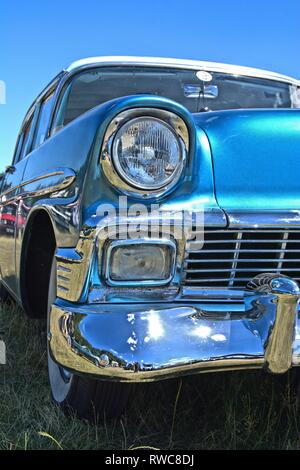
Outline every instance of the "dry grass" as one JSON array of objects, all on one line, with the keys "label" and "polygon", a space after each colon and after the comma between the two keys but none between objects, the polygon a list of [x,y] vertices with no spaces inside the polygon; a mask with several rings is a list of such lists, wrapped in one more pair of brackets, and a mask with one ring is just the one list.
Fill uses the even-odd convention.
[{"label": "dry grass", "polygon": [[43,322],[29,321],[19,309],[13,306],[2,306],[0,313],[0,330],[5,339],[8,353],[8,364],[0,367],[0,449],[128,449],[140,446],[149,446],[160,449],[300,449],[300,415],[299,404],[288,375],[283,377],[272,377],[259,372],[228,373],[210,374],[162,383],[144,385],[140,387],[125,416],[120,420],[92,425],[72,417],[67,419],[51,402],[48,389],[45,348],[45,326]]}]

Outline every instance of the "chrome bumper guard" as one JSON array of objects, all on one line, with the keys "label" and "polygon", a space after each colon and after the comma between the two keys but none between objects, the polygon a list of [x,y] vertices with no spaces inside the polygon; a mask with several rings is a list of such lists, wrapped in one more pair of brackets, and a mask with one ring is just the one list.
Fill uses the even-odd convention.
[{"label": "chrome bumper guard", "polygon": [[238,304],[234,302],[234,296],[230,299],[221,299],[217,289],[209,291],[205,298],[197,297],[197,289],[191,290],[178,301],[167,303],[150,303],[77,305],[57,300],[52,308],[49,339],[52,357],[63,367],[79,374],[85,374],[106,380],[128,381],[136,382],[160,380],[172,377],[210,371],[257,368],[264,368],[272,373],[283,373],[292,367],[300,365],[300,336],[298,306],[300,295],[298,284],[289,278],[280,275],[264,274],[254,278],[243,293],[242,301]]}]

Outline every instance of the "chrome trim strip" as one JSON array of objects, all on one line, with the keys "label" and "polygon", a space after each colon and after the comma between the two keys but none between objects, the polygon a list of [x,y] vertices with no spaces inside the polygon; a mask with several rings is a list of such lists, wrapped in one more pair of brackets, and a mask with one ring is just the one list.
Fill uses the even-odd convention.
[{"label": "chrome trim strip", "polygon": [[[57,282],[59,293],[57,294],[67,300],[78,302],[84,288],[90,265],[93,259],[94,249],[94,244],[92,240],[80,239],[76,248],[77,249],[69,248],[60,248],[56,250],[57,270]],[[69,280],[64,280],[58,277],[64,272],[63,276]],[[69,273],[69,277],[65,274]]]},{"label": "chrome trim strip", "polygon": [[[264,262],[277,262],[278,258],[262,259],[264,258],[253,258],[249,259],[243,258],[243,262],[251,263]],[[289,259],[279,258],[280,259],[280,263],[288,262],[289,263],[299,263],[300,265],[300,258],[298,259]],[[188,263],[190,264],[207,263],[208,261],[208,260],[198,260],[188,259]],[[220,258],[216,259],[209,259],[209,262],[210,263],[220,263]],[[228,262],[228,263],[232,262],[232,258],[224,259],[222,257],[222,262]],[[283,254],[286,253],[286,250],[279,250],[279,253]],[[233,250],[232,253],[236,253],[236,250]],[[273,253],[273,250],[269,250],[269,252]],[[294,253],[294,250],[290,250],[290,252]],[[254,253],[256,253],[256,250],[253,250]],[[220,252],[218,249],[218,253]],[[210,253],[213,251],[209,251]]]},{"label": "chrome trim strip", "polygon": [[1,194],[0,203],[6,203],[11,201],[11,199],[7,199],[7,195],[12,192],[16,193],[18,191],[26,186],[45,179],[57,176],[64,176],[63,180],[54,184],[54,185],[39,189],[35,189],[34,191],[30,192],[26,191],[20,192],[14,195],[12,199],[24,197],[28,197],[32,195],[37,196],[44,195],[52,192],[56,192],[67,188],[73,183],[76,178],[76,174],[72,169],[66,168],[58,168],[48,173],[44,173],[36,176],[24,181],[12,188],[10,188]]},{"label": "chrome trim strip", "polygon": [[[267,250],[261,249],[257,250],[253,249],[243,249],[238,251],[241,253],[278,253],[282,252],[282,250],[278,250],[266,249]],[[234,250],[218,250],[218,253],[233,253],[236,251]],[[287,253],[300,253],[300,250],[283,250]],[[192,250],[188,249],[187,248],[186,253],[191,253],[191,254],[200,252],[198,251],[200,250]],[[203,250],[202,248],[201,253],[211,253],[215,250]],[[189,260],[189,262],[194,262],[191,260]]]},{"label": "chrome trim strip", "polygon": [[[210,283],[214,282],[215,283],[221,281],[219,282],[224,282],[228,283],[229,279],[228,277],[226,278],[218,278],[215,277],[211,278],[201,278],[201,283],[205,283],[209,282]],[[240,277],[239,276],[238,281],[248,282],[253,278],[251,277]],[[189,279],[188,282],[188,284],[199,284],[199,279]],[[298,281],[299,279],[300,281],[300,277],[294,277],[293,279]],[[258,270],[254,270],[250,272],[253,272]],[[266,269],[264,269],[264,272],[266,272]]]},{"label": "chrome trim strip", "polygon": [[202,301],[209,300],[213,301],[218,300],[233,302],[244,300],[249,294],[249,292],[241,289],[219,288],[215,287],[211,288],[196,287],[190,286],[183,286],[181,292],[180,299],[184,300],[193,299],[193,300],[197,299]]},{"label": "chrome trim strip", "polygon": [[[248,244],[248,243],[252,244],[253,243],[278,243],[282,244],[282,239],[273,239],[267,240],[269,239],[264,240],[260,239],[254,239],[246,240],[240,239],[239,244],[240,245],[244,243]],[[214,244],[212,245],[221,244],[232,244],[235,242],[232,240],[207,240],[206,239],[205,244]],[[286,243],[290,242],[291,243],[300,243],[300,240],[287,240]],[[188,243],[192,246],[194,242],[192,241]],[[228,233],[225,229],[224,234]],[[236,251],[236,248],[235,250],[232,251]]]},{"label": "chrome trim strip", "polygon": [[246,228],[246,230],[252,228],[262,228],[266,229],[275,228],[282,228],[286,227],[291,228],[300,228],[300,210],[277,211],[251,210],[241,212],[237,211],[226,210],[229,224],[229,228]]},{"label": "chrome trim strip", "polygon": [[[263,228],[265,227],[261,225],[254,228],[244,226],[241,228],[230,227],[226,228],[227,233],[256,233],[263,230],[264,233],[280,233],[281,230],[289,228],[289,233],[299,233],[299,228],[291,228],[279,225],[276,227],[275,225],[273,229],[267,228]],[[215,228],[210,228],[209,224],[206,224],[209,229],[209,233],[219,233],[222,228],[223,227]],[[202,230],[198,231],[194,231],[192,232],[201,235],[205,235],[206,231],[207,230]]]},{"label": "chrome trim strip", "polygon": [[[233,261],[231,269],[217,269],[186,269],[186,272],[196,273],[207,272],[229,272],[227,271],[234,272],[251,272],[255,271],[260,272],[266,272],[266,268],[255,268],[254,266],[254,269],[248,268],[236,268],[232,267],[237,264]],[[300,269],[289,268],[285,269],[285,268],[280,271],[289,271],[294,272],[292,271],[300,272]],[[208,264],[209,262],[211,260],[208,260]],[[279,268],[275,268],[273,269],[277,269]]]}]

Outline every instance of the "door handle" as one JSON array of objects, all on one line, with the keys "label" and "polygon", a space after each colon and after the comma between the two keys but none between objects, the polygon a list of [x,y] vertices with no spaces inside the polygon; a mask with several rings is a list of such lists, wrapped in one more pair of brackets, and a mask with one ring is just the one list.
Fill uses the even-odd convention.
[{"label": "door handle", "polygon": [[16,167],[13,165],[8,165],[10,166],[6,166],[5,171],[7,173],[12,174],[16,171]]}]

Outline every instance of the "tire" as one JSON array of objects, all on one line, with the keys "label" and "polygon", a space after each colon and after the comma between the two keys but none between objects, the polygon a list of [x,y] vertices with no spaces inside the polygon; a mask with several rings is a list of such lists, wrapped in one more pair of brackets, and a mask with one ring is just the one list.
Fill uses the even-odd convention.
[{"label": "tire", "polygon": [[[70,373],[60,366],[51,358],[48,347],[47,355],[48,357],[48,373],[51,390],[52,399],[67,415],[74,414],[81,418],[93,421],[116,418],[120,416],[124,410],[135,385],[114,382],[95,380]],[[47,333],[49,330],[51,306],[56,297],[56,261],[54,256],[49,284],[48,303]]]}]

